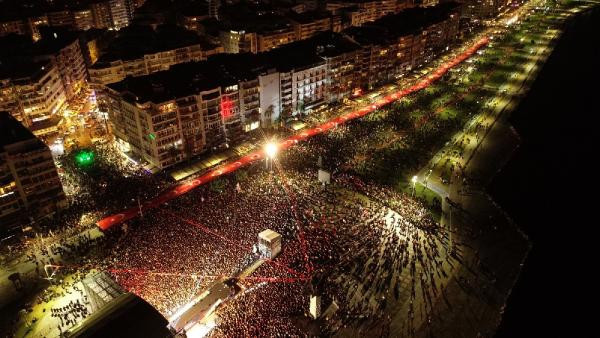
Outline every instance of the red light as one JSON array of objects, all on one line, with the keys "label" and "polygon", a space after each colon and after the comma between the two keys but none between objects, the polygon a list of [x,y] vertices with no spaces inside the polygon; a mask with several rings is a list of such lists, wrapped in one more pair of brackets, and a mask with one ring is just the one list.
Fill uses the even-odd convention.
[{"label": "red light", "polygon": [[230,118],[232,114],[233,116],[234,102],[226,96],[222,98],[221,103],[221,113],[223,120],[228,120],[226,119]]}]

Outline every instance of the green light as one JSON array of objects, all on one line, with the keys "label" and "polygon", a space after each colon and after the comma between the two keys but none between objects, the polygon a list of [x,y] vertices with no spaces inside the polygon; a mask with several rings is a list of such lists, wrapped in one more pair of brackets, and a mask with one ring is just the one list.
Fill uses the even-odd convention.
[{"label": "green light", "polygon": [[156,137],[154,133],[150,133],[148,136],[149,139],[151,140],[155,140]]},{"label": "green light", "polygon": [[82,150],[75,155],[75,160],[78,166],[82,167],[85,166],[89,166],[93,164],[95,155],[92,151],[88,150]]}]

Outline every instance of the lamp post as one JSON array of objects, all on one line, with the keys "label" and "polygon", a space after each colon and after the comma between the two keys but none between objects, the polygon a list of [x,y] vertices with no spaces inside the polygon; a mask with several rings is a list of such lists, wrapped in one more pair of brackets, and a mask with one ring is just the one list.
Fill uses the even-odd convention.
[{"label": "lamp post", "polygon": [[411,181],[413,184],[413,189],[412,196],[416,195],[415,194],[415,191],[417,179],[418,178],[416,175],[412,177]]},{"label": "lamp post", "polygon": [[266,167],[268,170],[272,170],[273,162],[276,156],[278,151],[278,147],[276,143],[272,142],[268,142],[270,143],[267,143],[264,149],[264,150],[266,157],[265,156],[266,163]]},{"label": "lamp post", "polygon": [[426,177],[425,178],[425,187],[428,188],[428,180],[431,174],[432,174],[432,170],[434,169],[429,169],[429,171]]}]

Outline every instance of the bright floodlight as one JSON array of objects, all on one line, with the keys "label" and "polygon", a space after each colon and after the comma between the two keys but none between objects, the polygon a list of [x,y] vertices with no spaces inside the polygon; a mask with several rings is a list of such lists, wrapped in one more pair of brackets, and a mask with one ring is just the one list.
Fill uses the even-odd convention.
[{"label": "bright floodlight", "polygon": [[412,180],[411,178],[412,183],[416,183],[417,181],[417,176],[416,175],[412,177]]},{"label": "bright floodlight", "polygon": [[278,148],[276,144],[272,142],[269,142],[265,147],[265,152],[267,156],[269,159],[273,159],[276,155],[278,150]]}]

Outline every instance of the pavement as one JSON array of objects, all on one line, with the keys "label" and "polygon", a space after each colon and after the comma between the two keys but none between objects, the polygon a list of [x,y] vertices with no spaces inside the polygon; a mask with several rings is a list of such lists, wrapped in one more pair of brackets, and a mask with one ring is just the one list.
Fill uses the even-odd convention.
[{"label": "pavement", "polygon": [[[498,87],[498,95],[492,100],[496,108],[473,118],[487,129],[482,137],[463,132],[457,133],[450,142],[449,146],[441,150],[418,174],[418,181],[442,196],[442,226],[448,228],[455,241],[468,244],[463,256],[464,267],[454,272],[454,276],[447,282],[443,299],[438,299],[440,316],[420,328],[416,336],[459,336],[492,335],[501,320],[502,310],[519,275],[521,267],[530,249],[530,244],[527,238],[505,213],[488,195],[485,189],[496,173],[503,167],[519,144],[519,137],[507,120],[550,54],[554,40],[559,36],[559,30],[552,30],[548,42],[537,47],[532,60],[526,65],[524,74],[518,83],[506,83]],[[455,172],[448,184],[442,183],[440,162],[447,158],[453,143],[466,137],[471,140],[461,143],[465,150],[460,158],[451,158],[464,169]],[[485,272],[476,274],[470,271],[469,266],[475,271]],[[451,323],[462,323],[465,325],[455,325]],[[512,82],[517,77],[511,77]]]},{"label": "pavement", "polygon": [[[63,263],[63,258],[58,254],[54,256],[50,251],[48,256],[36,254],[39,265],[27,258],[26,254],[19,256],[7,264],[0,266],[0,309],[24,295],[16,291],[13,284],[8,280],[8,276],[14,273],[19,273],[23,281],[27,284],[34,283],[45,276],[43,266],[48,263],[51,257],[57,265]],[[80,236],[88,236],[93,239],[103,236],[103,234],[97,227],[91,227],[78,234],[73,236],[66,240],[66,243],[72,244],[76,242]],[[41,241],[42,245],[50,245]],[[37,266],[39,273],[35,271]]]}]

